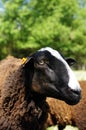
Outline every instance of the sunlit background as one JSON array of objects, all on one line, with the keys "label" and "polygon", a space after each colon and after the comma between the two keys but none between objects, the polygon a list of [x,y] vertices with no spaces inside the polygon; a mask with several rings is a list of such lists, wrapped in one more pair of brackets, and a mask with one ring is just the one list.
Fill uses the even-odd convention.
[{"label": "sunlit background", "polygon": [[86,69],[86,57],[85,59],[86,51],[86,0],[72,0],[68,1],[64,0],[40,0],[14,0],[16,1],[8,0],[3,0],[1,1],[0,2],[0,59],[4,58],[8,55],[12,55],[17,57],[21,57],[26,56],[38,49],[42,47],[49,46],[59,51],[67,57],[72,57],[76,59],[79,64],[76,65],[77,69]]}]

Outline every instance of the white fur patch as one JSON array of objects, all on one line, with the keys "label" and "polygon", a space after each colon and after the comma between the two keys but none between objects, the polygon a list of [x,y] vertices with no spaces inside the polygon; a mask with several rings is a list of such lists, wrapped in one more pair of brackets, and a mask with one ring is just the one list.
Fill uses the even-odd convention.
[{"label": "white fur patch", "polygon": [[68,72],[69,77],[69,81],[68,86],[72,89],[76,91],[78,90],[79,91],[80,90],[80,86],[73,72],[66,61],[65,61],[58,51],[55,50],[49,47],[45,47],[47,48],[43,48],[38,51],[45,51],[46,50],[50,52],[51,54],[52,55],[56,58],[60,60],[62,63],[63,61],[63,63],[65,66]]}]

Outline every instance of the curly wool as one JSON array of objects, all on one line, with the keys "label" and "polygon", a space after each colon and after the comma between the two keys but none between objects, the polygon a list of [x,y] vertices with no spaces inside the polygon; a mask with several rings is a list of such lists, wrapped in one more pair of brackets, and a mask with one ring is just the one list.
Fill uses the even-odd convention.
[{"label": "curly wool", "polygon": [[27,91],[26,87],[25,89],[24,80],[22,66],[22,61],[23,60],[12,57],[8,57],[7,59],[1,61],[0,64],[0,130],[28,130],[45,130],[45,125],[44,125],[46,121],[47,117],[48,110],[48,106],[44,98],[43,100],[39,98],[37,99],[36,100],[35,96],[31,95],[29,91]]}]

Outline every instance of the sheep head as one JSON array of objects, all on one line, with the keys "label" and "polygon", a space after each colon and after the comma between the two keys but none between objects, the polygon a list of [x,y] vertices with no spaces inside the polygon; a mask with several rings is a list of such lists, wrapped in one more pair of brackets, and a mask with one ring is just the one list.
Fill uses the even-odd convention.
[{"label": "sheep head", "polygon": [[64,57],[57,51],[51,48],[47,47],[39,50],[35,53],[31,55],[31,56],[27,58],[26,62],[24,64],[25,78],[26,86],[29,87],[30,85],[31,92],[36,93],[42,96],[47,97],[51,97],[62,100],[71,105],[75,105],[76,104],[80,101],[81,97],[81,90],[80,86],[73,73],[69,65],[73,64],[74,60],[70,59],[64,59]]}]

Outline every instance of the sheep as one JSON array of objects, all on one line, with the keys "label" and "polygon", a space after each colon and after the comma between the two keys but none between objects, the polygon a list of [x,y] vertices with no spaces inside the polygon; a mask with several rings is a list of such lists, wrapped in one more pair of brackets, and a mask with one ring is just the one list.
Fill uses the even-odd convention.
[{"label": "sheep", "polygon": [[78,103],[80,101],[81,97],[81,90],[80,86],[73,73],[68,64],[75,62],[71,59],[64,59],[64,57],[57,51],[49,47],[46,47],[39,50],[28,57],[26,59],[23,64],[21,59],[18,59],[13,57],[9,57],[6,59],[1,61],[0,64],[0,130],[45,130],[46,128],[46,121],[48,116],[48,112],[49,108],[46,102],[46,97],[50,97],[62,100],[66,102],[67,104],[74,105]]},{"label": "sheep", "polygon": [[58,124],[61,130],[61,128],[63,129],[66,125],[70,124],[69,125],[77,126],[79,129],[80,130],[86,130],[86,81],[80,81],[80,83],[82,90],[82,98],[80,102],[76,105],[71,107],[71,106],[62,101],[51,98],[47,98],[47,102],[49,106],[50,110],[49,111],[47,122],[47,126],[50,126]]}]

